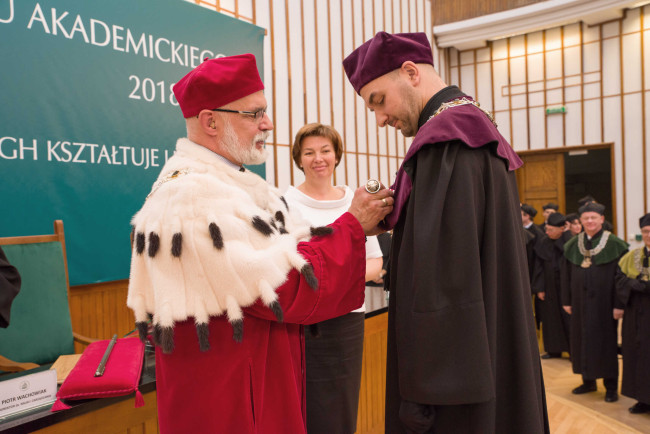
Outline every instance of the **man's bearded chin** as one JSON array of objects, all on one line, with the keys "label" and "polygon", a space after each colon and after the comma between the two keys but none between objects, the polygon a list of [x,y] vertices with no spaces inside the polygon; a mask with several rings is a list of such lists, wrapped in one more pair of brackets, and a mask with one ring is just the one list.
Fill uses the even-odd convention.
[{"label": "man's bearded chin", "polygon": [[254,138],[250,146],[244,147],[240,142],[240,140],[230,122],[226,120],[224,130],[224,134],[222,142],[227,152],[237,163],[251,165],[263,164],[267,160],[268,153],[265,146],[258,150],[256,144],[259,140],[265,142],[268,137],[269,133],[265,132],[258,133]]}]

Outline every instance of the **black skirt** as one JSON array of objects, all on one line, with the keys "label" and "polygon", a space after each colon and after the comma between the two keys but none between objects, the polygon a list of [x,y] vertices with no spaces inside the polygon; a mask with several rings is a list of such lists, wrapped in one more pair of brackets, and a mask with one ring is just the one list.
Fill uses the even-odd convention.
[{"label": "black skirt", "polygon": [[318,337],[314,337],[307,329],[305,334],[306,370],[307,433],[312,434],[344,434],[356,432],[357,412],[361,379],[365,314],[361,312],[353,312],[340,317],[318,323]]}]

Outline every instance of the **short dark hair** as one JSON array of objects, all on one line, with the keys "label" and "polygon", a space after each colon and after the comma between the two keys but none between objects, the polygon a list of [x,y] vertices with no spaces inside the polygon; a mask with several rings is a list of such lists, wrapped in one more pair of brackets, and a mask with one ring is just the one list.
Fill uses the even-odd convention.
[{"label": "short dark hair", "polygon": [[323,137],[329,140],[333,144],[336,160],[335,168],[340,163],[343,152],[343,146],[340,134],[331,126],[318,123],[309,123],[300,128],[296,135],[292,148],[292,158],[299,169],[304,172],[304,170],[300,164],[300,160],[303,140],[308,137]]}]

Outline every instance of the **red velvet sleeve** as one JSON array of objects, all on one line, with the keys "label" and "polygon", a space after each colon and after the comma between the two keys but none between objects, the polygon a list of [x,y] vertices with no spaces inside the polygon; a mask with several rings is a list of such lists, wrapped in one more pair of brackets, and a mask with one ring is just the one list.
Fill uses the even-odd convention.
[{"label": "red velvet sleeve", "polygon": [[[339,316],[358,308],[363,304],[365,287],[365,238],[363,230],[356,218],[349,213],[345,213],[329,226],[333,228],[333,233],[327,236],[315,237],[298,245],[298,252],[312,265],[319,284],[317,290],[312,289],[307,283],[304,277],[294,270],[289,273],[286,282],[276,289],[284,315],[284,322],[290,323],[311,324]],[[245,314],[276,321],[274,314],[258,300],[253,306],[244,309]]]}]

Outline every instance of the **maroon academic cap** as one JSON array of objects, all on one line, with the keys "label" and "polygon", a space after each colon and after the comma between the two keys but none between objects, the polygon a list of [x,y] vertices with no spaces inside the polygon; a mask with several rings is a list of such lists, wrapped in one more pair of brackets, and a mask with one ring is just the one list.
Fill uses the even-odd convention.
[{"label": "maroon academic cap", "polygon": [[188,118],[199,114],[201,110],[218,108],[244,97],[264,89],[257,67],[254,54],[244,54],[213,59],[207,59],[177,82],[172,89],[181,109],[184,117]]},{"label": "maroon academic cap", "polygon": [[411,61],[415,63],[424,63],[433,65],[433,58],[430,44],[425,33],[406,33],[390,34],[382,31],[377,33],[374,37],[353,51],[343,62],[344,68],[350,82],[359,95],[361,88],[374,79],[401,67],[405,61]]}]

